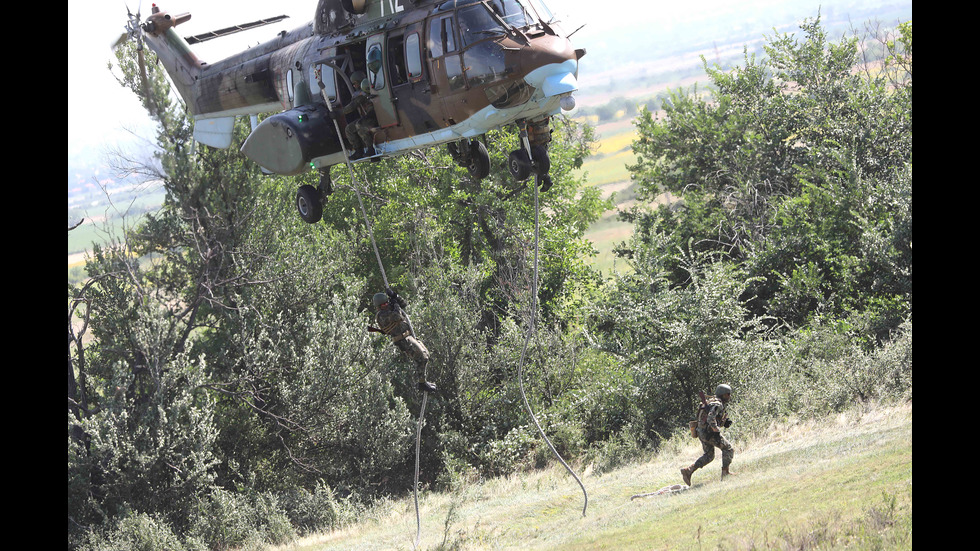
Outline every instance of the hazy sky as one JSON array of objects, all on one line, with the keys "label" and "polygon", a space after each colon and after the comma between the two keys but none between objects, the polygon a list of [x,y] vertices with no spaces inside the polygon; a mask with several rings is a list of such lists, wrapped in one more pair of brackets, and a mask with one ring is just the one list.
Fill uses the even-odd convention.
[{"label": "hazy sky", "polygon": [[[68,2],[68,83],[68,149],[69,155],[85,146],[97,147],[101,144],[130,139],[130,131],[148,128],[149,119],[133,94],[119,86],[107,68],[109,62],[116,62],[110,47],[125,29],[127,2],[133,11],[140,9],[144,20],[153,5],[147,0],[101,0],[96,2]],[[178,28],[178,32],[186,36],[286,13],[290,18],[278,24],[240,34],[236,37],[202,44],[194,48],[203,60],[215,61],[228,54],[215,54],[215,47],[230,46],[240,49],[247,45],[271,39],[279,30],[296,28],[311,20],[316,0],[279,0],[275,2],[246,0],[160,0],[160,8],[174,13],[192,12],[192,19]]]}]

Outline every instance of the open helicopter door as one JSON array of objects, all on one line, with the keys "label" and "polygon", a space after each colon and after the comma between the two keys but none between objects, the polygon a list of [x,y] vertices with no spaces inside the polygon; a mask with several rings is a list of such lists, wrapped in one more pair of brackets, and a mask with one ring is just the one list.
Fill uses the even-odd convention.
[{"label": "open helicopter door", "polygon": [[384,46],[385,34],[381,33],[370,37],[366,41],[365,45],[367,72],[367,78],[371,85],[371,93],[376,96],[374,99],[375,115],[381,129],[399,124],[398,116],[391,97],[391,90],[384,66]]}]

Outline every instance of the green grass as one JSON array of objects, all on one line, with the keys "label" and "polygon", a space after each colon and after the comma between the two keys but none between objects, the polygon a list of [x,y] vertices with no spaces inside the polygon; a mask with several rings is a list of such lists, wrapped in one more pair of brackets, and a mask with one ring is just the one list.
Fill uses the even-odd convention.
[{"label": "green grass", "polygon": [[622,182],[627,182],[631,179],[625,165],[635,163],[635,156],[631,149],[631,145],[636,135],[635,128],[631,125],[625,126],[610,126],[608,130],[601,127],[597,128],[597,148],[593,156],[587,158],[579,172],[580,176],[587,173],[589,186],[600,186]]},{"label": "green grass", "polygon": [[[654,549],[912,549],[912,413],[910,404],[890,408],[870,408],[817,422],[788,424],[747,442],[736,441],[735,477],[720,481],[720,458],[695,474],[692,488],[679,494],[630,499],[634,495],[680,482],[679,468],[688,464],[701,453],[694,439],[672,440],[657,456],[598,476],[588,468],[578,470],[589,492],[588,513],[582,517],[583,496],[576,482],[560,467],[465,485],[451,493],[421,493],[422,538],[419,549],[649,550]],[[353,527],[309,538],[277,549],[296,551],[348,549],[412,549],[415,533],[415,513],[411,498],[390,502]]]},{"label": "green grass", "polygon": [[588,184],[592,186],[600,186],[630,181],[630,175],[625,165],[635,163],[635,156],[631,150],[621,151],[598,158],[591,158],[584,162],[580,170],[588,175]]},{"label": "green grass", "polygon": [[586,235],[596,248],[598,252],[596,256],[591,259],[591,265],[606,276],[611,275],[613,271],[625,272],[629,270],[628,266],[625,260],[617,257],[613,251],[615,247],[628,240],[634,228],[631,223],[618,220],[616,211],[609,211],[598,221],[591,226]]}]

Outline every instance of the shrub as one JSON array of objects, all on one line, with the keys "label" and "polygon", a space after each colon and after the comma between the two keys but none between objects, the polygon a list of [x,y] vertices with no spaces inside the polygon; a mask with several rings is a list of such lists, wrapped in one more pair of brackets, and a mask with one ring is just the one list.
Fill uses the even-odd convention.
[{"label": "shrub", "polygon": [[258,493],[248,494],[231,492],[223,489],[216,489],[207,499],[201,501],[198,510],[192,519],[190,531],[191,536],[207,545],[210,549],[221,550],[258,545],[262,543],[282,544],[294,538],[296,534],[284,510],[280,507],[277,499],[271,495]]},{"label": "shrub", "polygon": [[90,532],[85,542],[79,547],[79,551],[179,551],[194,549],[185,546],[166,523],[158,520],[147,514],[141,513],[123,517],[120,521],[110,528],[103,530],[95,530]]}]

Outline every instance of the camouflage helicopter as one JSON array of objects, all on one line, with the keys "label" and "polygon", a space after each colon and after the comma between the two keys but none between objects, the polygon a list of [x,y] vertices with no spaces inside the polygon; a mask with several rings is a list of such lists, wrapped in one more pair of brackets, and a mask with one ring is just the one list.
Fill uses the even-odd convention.
[{"label": "camouflage helicopter", "polygon": [[[550,117],[575,105],[572,93],[577,90],[578,61],[586,50],[574,48],[543,0],[318,0],[312,22],[213,64],[198,60],[189,44],[278,20],[282,17],[187,38],[180,37],[173,28],[191,18],[189,13],[171,15],[154,5],[145,21],[130,13],[128,36],[148,45],[156,53],[193,118],[195,140],[215,148],[229,148],[236,116],[251,116],[252,130],[240,150],[268,173],[291,175],[318,169],[320,186],[303,185],[297,192],[296,205],[302,218],[313,224],[321,218],[323,202],[331,190],[329,168],[334,165],[397,155],[445,143],[454,160],[478,180],[488,176],[491,161],[480,136],[510,123],[519,126],[522,146],[509,155],[508,168],[515,180],[524,181],[533,175],[542,191],[550,187],[548,148]],[[342,110],[358,92],[368,94],[376,121],[372,119],[373,157],[351,155],[341,130],[359,118],[357,111],[345,115]],[[359,91],[351,76],[364,77]],[[274,113],[258,123],[257,114]]]}]

